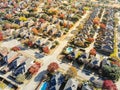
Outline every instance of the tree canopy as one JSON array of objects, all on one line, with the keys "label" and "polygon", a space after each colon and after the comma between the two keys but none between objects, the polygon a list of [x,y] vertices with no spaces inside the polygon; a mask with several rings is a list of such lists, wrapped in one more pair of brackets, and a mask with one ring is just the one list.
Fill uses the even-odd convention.
[{"label": "tree canopy", "polygon": [[76,75],[77,77],[77,69],[75,67],[71,66],[67,71],[67,73],[66,73],[68,77],[72,78],[73,76],[73,79]]},{"label": "tree canopy", "polygon": [[23,82],[25,80],[25,76],[23,74],[19,74],[16,78],[17,81],[19,82]]},{"label": "tree canopy", "polygon": [[105,80],[103,84],[103,89],[108,90],[118,90],[115,84],[110,80]]},{"label": "tree canopy", "polygon": [[120,77],[120,67],[116,66],[118,65],[114,65],[108,66],[110,65],[107,65],[103,66],[102,72],[104,77],[108,77],[109,79],[118,81]]},{"label": "tree canopy", "polygon": [[51,73],[55,72],[55,69],[56,71],[59,67],[59,65],[55,62],[53,62],[49,64],[47,70]]}]

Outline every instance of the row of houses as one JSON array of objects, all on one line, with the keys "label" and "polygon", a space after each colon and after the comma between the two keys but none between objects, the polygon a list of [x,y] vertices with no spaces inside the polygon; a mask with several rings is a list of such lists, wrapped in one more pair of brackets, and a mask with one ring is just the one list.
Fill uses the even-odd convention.
[{"label": "row of houses", "polygon": [[88,47],[90,43],[91,44],[94,40],[94,35],[96,31],[94,23],[94,18],[95,20],[96,16],[97,18],[100,10],[99,6],[98,8],[94,8],[94,10],[91,14],[89,18],[85,23],[82,30],[79,31],[79,35],[78,33],[77,35],[74,39],[74,44],[78,46],[84,47]]},{"label": "row of houses", "polygon": [[89,90],[93,90],[91,86],[86,82],[81,85],[80,85],[78,80],[74,78],[71,78],[66,81],[65,78],[65,76],[60,72],[56,72],[58,73],[55,73],[49,81],[46,81],[42,82],[40,86],[35,89],[36,90],[48,90],[46,89],[53,90],[84,90],[88,89]]},{"label": "row of houses", "polygon": [[[34,62],[32,65],[33,60],[30,58],[26,57],[23,55],[17,52],[12,51],[8,52],[9,51],[5,48],[4,48],[0,50],[1,59],[0,60],[0,66],[1,64],[0,70],[0,74],[1,74],[3,75],[8,73],[9,71],[9,76],[7,77],[11,77],[14,78],[13,81],[16,82],[17,78],[19,75],[24,75],[22,76],[27,78],[28,76],[32,78],[33,75],[37,73],[41,66],[41,63],[39,62]],[[22,82],[24,82],[23,80]]]},{"label": "row of houses", "polygon": [[[18,1],[10,2],[9,0],[0,4],[6,4],[8,5],[4,7],[2,6],[1,13],[1,21],[0,30],[1,28],[0,35],[1,41],[5,41],[14,39],[18,39],[23,44],[31,48],[39,49],[41,53],[42,52],[49,53],[50,49],[56,46],[55,41],[56,43],[55,39],[58,38],[62,37],[65,33],[66,34],[73,25],[73,24],[79,20],[83,14],[82,12],[86,10],[83,9],[85,6],[80,5],[76,6],[69,5],[67,2],[65,5],[62,1],[52,1],[51,3],[47,2],[50,4],[45,4],[44,2],[39,5],[39,1],[36,1],[33,3],[32,4],[30,0],[22,1]],[[17,49],[18,50],[20,49],[19,46],[15,46],[17,47],[13,47],[13,49]],[[55,7],[59,4],[60,6],[59,7]],[[36,10],[32,10],[35,8],[36,8]],[[29,5],[26,4],[30,3],[29,4]],[[61,4],[59,3],[63,3],[63,4]],[[50,44],[45,44],[48,43]]]},{"label": "row of houses", "polygon": [[105,55],[109,55],[113,52],[114,48],[113,47],[114,43],[113,40],[114,42],[113,36],[114,38],[114,26],[115,28],[114,21],[114,13],[115,13],[114,9],[107,9],[106,12],[107,13],[103,16],[106,21],[105,23],[104,21],[105,27],[106,28],[100,28],[99,32],[97,33],[99,33],[96,40],[95,47],[96,48],[98,52],[104,53]]}]

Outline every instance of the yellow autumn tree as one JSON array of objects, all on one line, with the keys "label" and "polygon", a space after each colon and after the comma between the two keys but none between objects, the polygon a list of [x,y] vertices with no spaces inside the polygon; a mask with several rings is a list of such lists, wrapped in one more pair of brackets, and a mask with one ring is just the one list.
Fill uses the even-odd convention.
[{"label": "yellow autumn tree", "polygon": [[71,66],[67,71],[66,74],[67,78],[73,78],[77,76],[77,69],[75,67]]},{"label": "yellow autumn tree", "polygon": [[83,23],[82,25],[81,23],[78,27],[79,30],[83,29],[84,27]]}]

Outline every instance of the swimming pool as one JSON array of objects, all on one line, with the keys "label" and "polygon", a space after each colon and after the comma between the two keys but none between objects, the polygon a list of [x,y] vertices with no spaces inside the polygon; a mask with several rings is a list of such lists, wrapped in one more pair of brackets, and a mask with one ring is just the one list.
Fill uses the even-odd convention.
[{"label": "swimming pool", "polygon": [[48,84],[48,82],[44,82],[40,85],[42,86],[38,89],[41,90],[47,90]]},{"label": "swimming pool", "polygon": [[73,51],[73,48],[71,47],[67,47],[66,50],[67,53],[69,53]]}]

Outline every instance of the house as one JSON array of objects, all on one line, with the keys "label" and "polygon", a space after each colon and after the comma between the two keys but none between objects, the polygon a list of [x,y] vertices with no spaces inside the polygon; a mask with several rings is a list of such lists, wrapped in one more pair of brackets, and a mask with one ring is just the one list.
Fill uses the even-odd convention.
[{"label": "house", "polygon": [[7,62],[8,57],[7,56],[8,52],[4,53],[0,52],[0,66],[1,66],[8,63]]},{"label": "house", "polygon": [[22,74],[25,72],[25,65],[26,63],[24,61],[23,63],[19,65],[16,69],[14,69],[12,73],[14,77],[15,76],[19,76],[17,75]]},{"label": "house", "polygon": [[89,81],[93,84],[94,87],[98,88],[102,88],[103,84],[103,80],[100,78],[96,79],[98,78],[92,77],[91,77]]},{"label": "house", "polygon": [[100,66],[101,68],[105,65],[107,65],[111,66],[111,65],[110,61],[106,58],[104,58],[101,62]]},{"label": "house", "polygon": [[60,72],[56,72],[54,76],[53,74],[53,76],[49,82],[49,90],[59,90],[61,85],[64,81],[64,77]]},{"label": "house", "polygon": [[4,73],[5,73],[11,70],[15,69],[21,64],[24,62],[25,62],[26,58],[23,56],[19,56],[19,57],[10,63],[8,63],[7,67],[4,67],[2,71]]},{"label": "house", "polygon": [[77,61],[78,63],[82,63],[86,62],[86,58],[87,59],[89,55],[86,53],[81,54],[77,59]]},{"label": "house", "polygon": [[95,57],[93,57],[90,63],[90,67],[92,68],[97,67],[99,67],[99,63],[100,64],[98,59]]},{"label": "house", "polygon": [[78,85],[78,81],[72,78],[68,80],[65,86],[64,90],[77,90]]},{"label": "house", "polygon": [[89,85],[87,82],[82,85],[82,89],[80,90],[93,90]]},{"label": "house", "polygon": [[0,65],[9,64],[10,63],[17,58],[18,58],[18,56],[19,54],[15,52],[11,51],[10,53],[6,52],[5,53],[1,53],[2,58],[0,62]]},{"label": "house", "polygon": [[113,51],[113,46],[106,44],[104,45],[102,45],[101,50],[107,52],[105,53],[111,54]]}]

